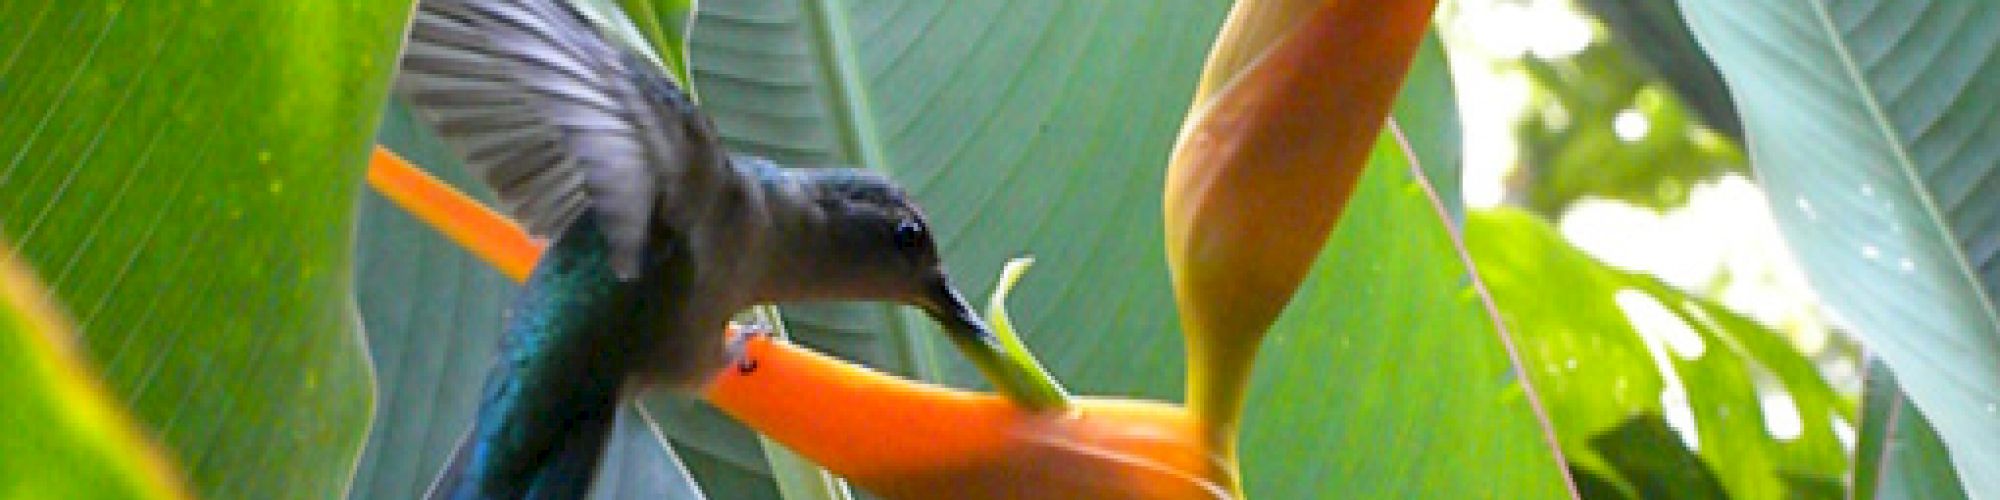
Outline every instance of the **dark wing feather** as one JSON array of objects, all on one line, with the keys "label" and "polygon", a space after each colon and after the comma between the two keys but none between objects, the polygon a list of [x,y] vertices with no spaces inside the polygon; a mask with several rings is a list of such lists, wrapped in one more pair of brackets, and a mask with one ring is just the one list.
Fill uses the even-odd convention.
[{"label": "dark wing feather", "polygon": [[654,223],[657,207],[688,169],[708,168],[706,158],[715,140],[707,124],[667,76],[637,52],[613,43],[563,0],[422,0],[415,16],[397,85],[399,91],[463,156],[468,166],[498,193],[503,208],[537,236],[551,237],[585,213],[597,218],[612,252],[611,264],[621,278],[632,279]]}]

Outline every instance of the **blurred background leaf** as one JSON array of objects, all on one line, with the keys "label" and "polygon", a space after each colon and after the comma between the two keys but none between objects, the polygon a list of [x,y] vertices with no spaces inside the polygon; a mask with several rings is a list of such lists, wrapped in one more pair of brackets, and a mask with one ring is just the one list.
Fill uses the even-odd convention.
[{"label": "blurred background leaf", "polygon": [[261,2],[60,2],[35,0],[0,3],[0,106],[9,117],[0,123],[0,229],[47,282],[54,297],[75,315],[82,341],[116,397],[155,430],[203,497],[335,497],[345,492],[371,408],[367,356],[354,325],[348,275],[352,205],[410,4],[406,2],[321,3]]},{"label": "blurred background leaf", "polygon": [[1711,499],[1728,498],[1728,494],[1712,468],[1691,450],[1682,445],[1676,429],[1660,414],[1638,414],[1627,418],[1616,426],[1600,430],[1597,434],[1581,436],[1565,442],[1589,456],[1570,455],[1573,473],[1577,478],[1581,496],[1585,498]]},{"label": "blurred background leaf", "polygon": [[2000,288],[2000,205],[1992,202],[2000,193],[2000,112],[2000,4],[1946,1],[1870,1],[1772,4],[1692,0],[1684,5],[1691,26],[1727,78],[1745,125],[1751,157],[1785,237],[1823,299],[1895,373],[1901,386],[1943,439],[1966,489],[1974,497],[2000,496],[2000,426],[2000,321],[1994,301]]},{"label": "blurred background leaf", "polygon": [[[1591,492],[1593,497],[1642,498],[1711,498],[1724,491],[1737,498],[1813,497],[1790,487],[1787,477],[1807,477],[1837,486],[1847,469],[1847,455],[1836,435],[1836,425],[1852,425],[1855,412],[1819,375],[1813,363],[1788,345],[1783,336],[1706,299],[1685,293],[1651,277],[1605,266],[1571,245],[1549,225],[1524,210],[1475,210],[1468,220],[1468,243],[1509,325],[1524,341],[1525,355],[1559,429],[1570,464],[1612,490]],[[1688,460],[1660,460],[1675,454],[1692,454]]]},{"label": "blurred background leaf", "polygon": [[1739,143],[1743,135],[1741,123],[1720,72],[1695,40],[1675,0],[1581,0],[1579,6],[1605,25],[1609,40],[1669,87],[1702,123]]},{"label": "blurred background leaf", "polygon": [[99,498],[168,499],[189,497],[179,470],[154,443],[150,432],[137,425],[103,386],[94,367],[84,357],[65,314],[49,301],[48,293],[6,246],[0,246],[0,367],[0,393],[7,394],[11,402],[0,409],[0,426],[17,431],[0,443],[0,484],[6,485],[6,495],[15,498]]},{"label": "blurred background leaf", "polygon": [[1519,61],[1538,92],[1530,112],[1518,126],[1522,149],[1521,168],[1515,175],[1524,206],[1547,217],[1556,217],[1585,197],[1607,198],[1661,211],[1687,204],[1689,192],[1696,184],[1727,174],[1747,172],[1747,166],[1733,141],[1703,126],[1675,93],[1674,78],[1661,79],[1659,74],[1681,74],[1652,71],[1640,57],[1649,53],[1600,38],[1571,56],[1547,58],[1530,56]]}]

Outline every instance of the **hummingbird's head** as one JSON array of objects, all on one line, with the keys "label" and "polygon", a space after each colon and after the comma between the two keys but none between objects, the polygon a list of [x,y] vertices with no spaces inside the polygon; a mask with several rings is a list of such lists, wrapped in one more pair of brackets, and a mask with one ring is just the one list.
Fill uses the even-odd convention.
[{"label": "hummingbird's head", "polygon": [[984,323],[952,285],[942,263],[929,222],[907,193],[884,176],[866,170],[845,168],[794,169],[821,216],[816,224],[812,255],[801,256],[813,261],[808,272],[813,298],[832,300],[878,300],[899,302],[919,307],[952,333],[983,338],[990,335]]}]

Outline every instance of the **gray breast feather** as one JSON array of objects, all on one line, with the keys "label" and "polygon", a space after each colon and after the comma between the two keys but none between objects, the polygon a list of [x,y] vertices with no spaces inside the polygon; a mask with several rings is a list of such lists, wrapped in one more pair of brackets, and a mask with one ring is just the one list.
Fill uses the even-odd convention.
[{"label": "gray breast feather", "polygon": [[[658,68],[632,51],[611,42],[563,0],[422,0],[415,16],[397,84],[398,91],[463,157],[470,168],[499,194],[503,208],[537,236],[552,237],[585,213],[597,218],[612,252],[611,265],[621,278],[633,278],[652,231],[657,231],[656,210],[674,181],[687,176],[687,169],[710,168],[711,162],[690,159],[710,147],[689,147],[694,141],[714,141],[706,123]],[[680,98],[659,99],[660,85]]]}]

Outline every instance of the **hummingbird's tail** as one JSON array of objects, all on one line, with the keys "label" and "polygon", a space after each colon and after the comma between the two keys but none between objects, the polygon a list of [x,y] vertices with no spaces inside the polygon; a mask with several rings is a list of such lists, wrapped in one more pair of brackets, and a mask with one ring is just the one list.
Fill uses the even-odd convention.
[{"label": "hummingbird's tail", "polygon": [[[480,410],[472,432],[461,441],[442,473],[430,488],[427,498],[448,500],[579,499],[588,494],[609,435],[618,417],[619,387],[615,380],[587,384],[573,378],[554,384],[542,384],[537,391],[523,391],[522,387],[533,385],[511,373],[495,373],[503,378],[490,383],[487,398]],[[548,392],[553,386],[560,394]]]},{"label": "hummingbird's tail", "polygon": [[589,491],[611,430],[617,421],[633,353],[636,312],[652,304],[639,299],[648,282],[623,282],[613,275],[594,221],[586,218],[574,223],[545,253],[508,312],[499,361],[489,376],[471,434],[463,440],[427,498],[454,500],[572,499],[584,497]]}]

